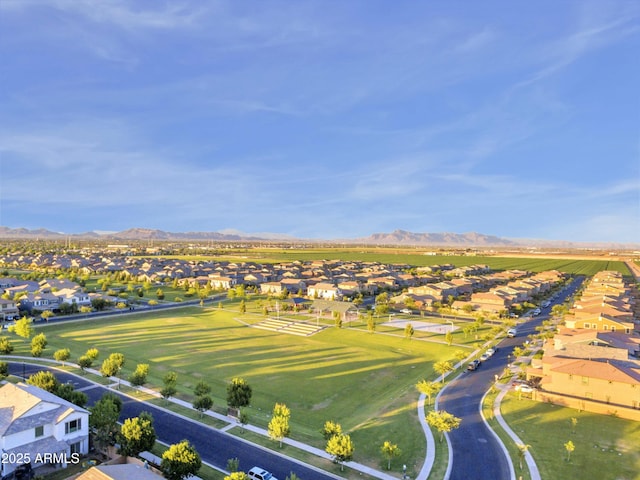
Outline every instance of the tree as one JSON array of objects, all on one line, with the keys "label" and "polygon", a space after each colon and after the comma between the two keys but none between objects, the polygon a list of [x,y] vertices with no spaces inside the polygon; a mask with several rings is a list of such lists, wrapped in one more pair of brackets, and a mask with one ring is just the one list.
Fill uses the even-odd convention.
[{"label": "tree", "polygon": [[518,453],[520,469],[522,470],[523,469],[523,465],[526,454],[530,447],[530,445],[526,444],[519,444],[517,443],[516,445],[519,451]]},{"label": "tree", "polygon": [[451,346],[453,342],[453,335],[450,329],[445,334],[445,340],[448,346]]},{"label": "tree", "polygon": [[240,410],[239,412],[238,419],[239,424],[240,422],[242,432],[244,432],[244,427],[248,424],[249,420],[249,416],[248,415],[244,410]]},{"label": "tree", "polygon": [[177,382],[177,376],[176,372],[170,371],[163,377],[163,381],[164,387],[160,391],[161,396],[167,401],[172,396],[177,392],[176,386]]},{"label": "tree", "polygon": [[370,333],[374,333],[376,328],[376,325],[375,320],[373,316],[373,312],[369,311],[368,313],[367,322],[367,328]]},{"label": "tree", "polygon": [[59,384],[55,391],[53,393],[58,396],[82,408],[84,408],[88,401],[88,397],[85,393],[81,392],[75,390],[73,386],[69,384]]},{"label": "tree", "polygon": [[570,421],[571,421],[572,431],[572,433],[575,433],[576,427],[578,423],[578,419],[576,417],[572,417]]},{"label": "tree", "polygon": [[349,435],[345,434],[338,434],[329,439],[326,446],[325,451],[333,457],[335,463],[339,463],[341,467],[342,472],[344,468],[343,463],[352,459],[354,451],[354,446]]},{"label": "tree", "polygon": [[564,446],[567,452],[567,461],[570,461],[570,457],[572,452],[575,450],[575,446],[572,441],[568,441],[568,442],[564,444]]},{"label": "tree", "polygon": [[119,416],[120,410],[111,397],[104,396],[94,404],[94,406],[89,408],[91,414],[89,417],[89,427],[93,430],[95,442],[101,449],[115,444],[118,430],[117,423]]},{"label": "tree", "polygon": [[112,353],[108,358],[104,360],[101,369],[101,374],[106,377],[118,376],[117,375],[124,364],[125,359],[123,354],[119,353]]},{"label": "tree", "polygon": [[39,357],[41,356],[44,349],[39,345],[32,345],[31,348],[31,353],[33,357]]},{"label": "tree", "polygon": [[156,296],[158,300],[163,300],[165,297],[165,295],[162,289],[160,287],[156,292]]},{"label": "tree", "polygon": [[130,384],[133,386],[142,386],[146,381],[149,371],[149,364],[138,364],[135,370],[129,378]]},{"label": "tree", "polygon": [[64,367],[64,362],[68,360],[70,358],[71,354],[70,350],[67,348],[63,348],[65,349],[60,349],[55,352],[54,353],[54,360],[62,362],[62,363]]},{"label": "tree", "polygon": [[27,384],[33,385],[54,394],[59,385],[59,382],[53,373],[46,371],[40,371],[28,377]]},{"label": "tree", "polygon": [[245,314],[247,309],[246,306],[245,299],[241,300],[239,307],[240,313]]},{"label": "tree", "polygon": [[414,329],[411,323],[407,323],[405,326],[404,332],[405,338],[409,339],[410,340],[414,334]]},{"label": "tree", "polygon": [[0,380],[4,379],[5,378],[9,375],[8,363],[4,361],[0,361]]},{"label": "tree", "polygon": [[458,362],[460,362],[466,358],[468,353],[463,350],[456,350],[454,354],[454,356]]},{"label": "tree", "polygon": [[79,312],[79,308],[77,303],[72,303],[64,302],[60,304],[59,304],[58,308],[61,314],[64,315],[68,315]]},{"label": "tree", "polygon": [[202,419],[204,411],[209,410],[213,406],[213,402],[212,398],[208,395],[201,395],[197,396],[193,402],[193,408],[200,412],[200,416]]},{"label": "tree", "polygon": [[444,384],[444,378],[445,374],[453,370],[453,367],[449,361],[439,361],[434,364],[434,371],[442,376],[442,380],[441,380]]},{"label": "tree", "polygon": [[94,348],[89,348],[91,349],[88,349],[85,355],[91,359],[93,361],[95,361],[99,355],[99,353],[98,349]]},{"label": "tree", "polygon": [[397,445],[398,444],[393,444],[389,441],[385,441],[381,447],[381,451],[383,456],[388,460],[388,470],[390,470],[390,466],[391,460],[395,457],[400,456],[401,452]]},{"label": "tree", "polygon": [[250,478],[245,472],[239,471],[235,471],[224,477],[224,480],[250,480]]},{"label": "tree", "polygon": [[34,347],[38,347],[42,350],[44,350],[48,344],[45,333],[41,333],[36,335],[32,338],[31,343],[32,348]]},{"label": "tree", "polygon": [[[97,311],[101,311],[108,307],[111,303],[107,300],[99,297],[91,300],[91,305],[93,309]],[[104,287],[103,290],[105,290]]]},{"label": "tree", "polygon": [[268,431],[269,437],[273,440],[279,441],[279,446],[282,447],[282,441],[290,432],[289,422],[290,416],[290,409],[284,404],[276,403],[274,407],[272,419],[270,421],[268,425]]},{"label": "tree", "polygon": [[427,382],[426,380],[422,380],[416,384],[416,388],[420,393],[425,394],[428,398],[428,405],[431,405],[431,400],[433,395],[437,394],[440,390],[442,385],[437,382]]},{"label": "tree", "polygon": [[32,320],[24,316],[16,322],[13,326],[9,327],[9,331],[15,333],[19,336],[23,338],[28,339],[32,336],[34,331],[31,325]]},{"label": "tree", "polygon": [[78,360],[78,364],[83,372],[86,369],[91,367],[93,363],[92,359],[88,356],[86,355],[82,355]]},{"label": "tree", "polygon": [[8,337],[6,337],[2,336],[1,338],[0,336],[0,354],[10,354],[13,352],[14,348],[10,341]]},{"label": "tree", "polygon": [[202,464],[200,456],[194,447],[186,439],[179,443],[171,445],[162,455],[161,468],[166,479],[171,480],[182,480],[191,475],[196,475]]},{"label": "tree", "polygon": [[235,377],[227,387],[227,403],[229,407],[236,408],[244,407],[250,405],[252,394],[252,389],[248,383],[243,378]]},{"label": "tree", "polygon": [[332,421],[326,421],[321,432],[326,441],[333,436],[337,435],[342,433],[342,428],[340,424],[336,422]]},{"label": "tree", "polygon": [[204,381],[202,380],[198,382],[194,388],[194,393],[196,396],[200,396],[207,395],[211,392],[211,387]]},{"label": "tree", "polygon": [[125,420],[120,430],[119,440],[120,446],[120,454],[127,456],[135,456],[144,451],[149,451],[153,448],[156,438],[155,430],[153,426],[153,418],[151,414],[143,411],[138,417],[130,418]]},{"label": "tree", "polygon": [[239,470],[239,459],[236,457],[227,460],[227,464],[226,467],[229,472],[238,472]]},{"label": "tree", "polygon": [[443,410],[437,411],[430,411],[426,418],[427,423],[432,427],[439,431],[441,435],[440,438],[440,442],[442,442],[445,432],[449,432],[454,429],[458,428],[461,422],[461,419]]},{"label": "tree", "polygon": [[47,323],[49,321],[47,320],[55,314],[50,310],[44,310],[40,315]]},{"label": "tree", "polygon": [[286,478],[285,480],[302,480],[294,472],[290,472],[290,473]]}]

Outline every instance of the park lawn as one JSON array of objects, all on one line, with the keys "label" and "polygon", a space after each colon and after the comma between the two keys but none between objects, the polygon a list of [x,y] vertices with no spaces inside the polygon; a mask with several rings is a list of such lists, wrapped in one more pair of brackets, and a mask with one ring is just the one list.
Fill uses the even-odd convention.
[{"label": "park lawn", "polygon": [[[640,478],[640,423],[611,416],[595,414],[525,399],[519,400],[511,391],[503,400],[501,410],[504,418],[524,443],[530,445],[530,452],[534,458],[539,469],[543,480],[563,478],[582,478],[586,475],[590,478],[601,480],[636,480]],[[567,462],[567,452],[564,446],[570,439],[574,443],[575,449]],[[573,433],[570,418],[576,418],[578,422]]]},{"label": "park lawn", "polygon": [[[238,313],[227,309],[191,307],[180,311],[153,313],[67,324],[41,326],[49,342],[45,355],[51,356],[58,348],[70,348],[75,359],[93,346],[101,352],[96,366],[110,353],[119,352],[125,355],[126,363],[121,376],[126,379],[139,363],[150,363],[149,386],[160,388],[163,374],[170,370],[178,372],[178,396],[190,401],[193,386],[202,378],[212,385],[215,406],[225,405],[226,386],[233,376],[241,376],[249,382],[254,391],[252,406],[246,410],[252,423],[266,428],[274,403],[283,401],[291,410],[292,437],[324,449],[324,441],[319,432],[326,420],[335,420],[342,424],[344,430],[351,433],[356,444],[356,461],[376,466],[380,464],[380,445],[386,440],[397,443],[403,453],[396,464],[421,464],[425,448],[423,435],[417,420],[415,383],[424,378],[436,378],[432,365],[438,360],[453,360],[454,347],[445,345],[332,327],[311,337],[301,337],[250,328],[235,320]],[[25,353],[27,345],[16,340],[16,354]]]}]

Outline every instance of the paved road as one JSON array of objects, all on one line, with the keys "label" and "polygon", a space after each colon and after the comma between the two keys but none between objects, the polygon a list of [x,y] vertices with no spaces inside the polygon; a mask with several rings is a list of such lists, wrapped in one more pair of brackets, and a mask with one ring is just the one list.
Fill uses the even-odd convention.
[{"label": "paved road", "polygon": [[482,397],[495,380],[495,375],[500,375],[512,358],[513,347],[521,345],[529,334],[536,333],[534,328],[547,318],[553,305],[560,303],[568,296],[573,294],[582,282],[584,278],[577,278],[549,307],[543,308],[540,316],[525,319],[517,328],[517,337],[504,339],[499,345],[499,350],[476,371],[465,373],[450,383],[439,398],[439,409],[445,410],[462,419],[460,427],[449,434],[453,453],[453,461],[449,480],[465,480],[471,478],[475,480],[484,480],[507,479],[511,477],[508,461],[500,445],[483,421],[479,410]]},{"label": "paved road", "polygon": [[[123,401],[123,408],[120,420],[137,416],[143,411],[148,411],[153,415],[156,434],[160,441],[171,444],[187,439],[194,445],[204,461],[221,469],[226,469],[227,460],[236,457],[240,460],[240,470],[248,471],[254,464],[270,470],[278,479],[284,480],[292,471],[305,480],[328,480],[338,478],[329,474],[308,467],[251,444],[244,442],[233,436],[201,425],[177,416],[164,410],[120,394]],[[107,391],[118,393],[113,390],[92,383],[80,377],[55,370],[52,370],[60,382],[73,382],[75,389],[82,389],[89,397],[90,406]],[[10,373],[19,376],[28,376],[48,367],[24,364],[20,362],[9,362]]]}]

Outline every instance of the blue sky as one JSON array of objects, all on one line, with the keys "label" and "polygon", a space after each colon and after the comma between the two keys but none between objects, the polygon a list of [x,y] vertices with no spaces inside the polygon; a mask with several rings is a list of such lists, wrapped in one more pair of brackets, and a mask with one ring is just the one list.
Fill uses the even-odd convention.
[{"label": "blue sky", "polygon": [[400,229],[416,232],[478,232],[506,237],[625,242],[640,240],[640,4],[636,1],[440,1],[426,2],[356,1],[175,1],[1,0],[0,5],[0,226],[50,229],[70,233],[140,227],[177,231],[212,231],[275,232],[305,238],[351,238]]}]

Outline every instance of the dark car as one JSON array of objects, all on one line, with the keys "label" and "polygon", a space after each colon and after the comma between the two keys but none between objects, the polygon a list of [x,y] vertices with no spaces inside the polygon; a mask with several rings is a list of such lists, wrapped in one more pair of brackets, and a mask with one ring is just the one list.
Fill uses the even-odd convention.
[{"label": "dark car", "polygon": [[478,360],[474,360],[468,364],[467,370],[474,371],[472,370],[476,370],[480,366],[481,362]]}]

